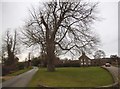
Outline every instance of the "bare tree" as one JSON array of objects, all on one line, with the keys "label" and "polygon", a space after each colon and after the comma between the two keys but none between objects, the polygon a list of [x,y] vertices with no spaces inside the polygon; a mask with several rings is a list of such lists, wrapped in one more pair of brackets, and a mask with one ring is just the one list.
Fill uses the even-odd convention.
[{"label": "bare tree", "polygon": [[106,56],[104,51],[103,50],[99,50],[95,52],[94,58],[97,59],[105,58],[105,56]]},{"label": "bare tree", "polygon": [[[17,45],[18,41],[17,43],[17,32],[15,29],[14,35],[11,35],[9,30],[7,30],[5,36],[3,38],[2,53],[2,61],[5,62],[6,65],[13,65],[15,61],[15,56],[18,50],[17,47],[18,43]],[[7,57],[5,60],[4,56],[7,55]]]},{"label": "bare tree", "polygon": [[65,53],[69,52],[73,54],[76,52],[81,53],[81,50],[87,51],[95,48],[95,47],[99,42],[98,38],[92,33],[91,29],[91,25],[96,19],[95,12],[97,5],[97,3],[93,3],[85,2],[81,0],[78,1],[80,2],[58,2],[54,1],[45,3],[44,4],[42,8],[40,6],[38,9],[32,8],[32,10],[30,10],[30,20],[29,18],[27,22],[26,20],[26,24],[24,27],[24,32],[23,30],[24,38],[25,39],[22,39],[24,43],[25,44],[29,46],[35,45],[39,45],[41,46],[41,50],[46,53],[47,57],[47,67],[48,71],[54,71],[55,69],[54,64],[54,60],[57,53]]},{"label": "bare tree", "polygon": [[110,58],[117,59],[120,57],[116,55],[110,55]]}]

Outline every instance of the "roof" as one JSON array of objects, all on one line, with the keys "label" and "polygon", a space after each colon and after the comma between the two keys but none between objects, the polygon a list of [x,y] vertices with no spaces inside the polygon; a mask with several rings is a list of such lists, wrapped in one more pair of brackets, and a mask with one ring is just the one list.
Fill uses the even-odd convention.
[{"label": "roof", "polygon": [[91,59],[87,56],[86,55],[83,51],[82,54],[79,58],[80,59],[84,58],[87,59]]}]

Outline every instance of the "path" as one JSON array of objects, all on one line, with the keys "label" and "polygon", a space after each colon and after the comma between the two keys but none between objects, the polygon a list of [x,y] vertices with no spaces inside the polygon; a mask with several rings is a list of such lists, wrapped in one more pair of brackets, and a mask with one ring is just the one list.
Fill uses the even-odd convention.
[{"label": "path", "polygon": [[113,76],[115,83],[112,85],[117,87],[115,88],[118,89],[119,89],[118,85],[119,86],[118,82],[119,84],[119,80],[118,76],[120,72],[120,68],[114,66],[106,67],[104,65],[104,69],[105,67],[110,73],[111,71],[111,73]]},{"label": "path", "polygon": [[29,71],[19,75],[7,81],[3,82],[2,87],[26,87],[28,83],[31,79],[33,75],[37,72],[38,68],[36,67],[35,67]]},{"label": "path", "polygon": [[118,72],[120,69],[117,67],[112,66],[108,67],[104,67],[107,69],[117,78],[118,78]]}]

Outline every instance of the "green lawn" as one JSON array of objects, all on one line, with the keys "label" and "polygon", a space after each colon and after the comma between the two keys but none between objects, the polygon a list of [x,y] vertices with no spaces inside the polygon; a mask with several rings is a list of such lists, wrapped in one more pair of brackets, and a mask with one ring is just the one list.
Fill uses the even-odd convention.
[{"label": "green lawn", "polygon": [[71,67],[69,68],[56,68],[56,71],[54,72],[47,72],[45,68],[40,68],[36,74],[34,76],[28,85],[30,87],[38,87],[36,86],[41,85],[53,87],[96,87],[101,86],[108,85],[113,83],[113,79],[110,73],[105,70],[99,67],[90,67],[82,68],[84,67],[77,68]]}]

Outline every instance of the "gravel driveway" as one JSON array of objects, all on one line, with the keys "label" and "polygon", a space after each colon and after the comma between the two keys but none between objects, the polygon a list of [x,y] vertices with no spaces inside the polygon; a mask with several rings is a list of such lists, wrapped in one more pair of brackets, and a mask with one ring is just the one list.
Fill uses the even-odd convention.
[{"label": "gravel driveway", "polygon": [[36,67],[32,68],[34,69],[29,70],[29,71],[19,75],[9,80],[2,83],[2,87],[26,87],[29,82],[34,74],[37,72],[38,68]]}]

